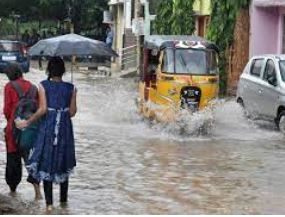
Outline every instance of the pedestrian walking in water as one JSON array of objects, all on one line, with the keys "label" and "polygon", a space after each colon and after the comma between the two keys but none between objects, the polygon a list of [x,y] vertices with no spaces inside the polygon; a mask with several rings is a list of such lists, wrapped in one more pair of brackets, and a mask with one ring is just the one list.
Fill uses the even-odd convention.
[{"label": "pedestrian walking in water", "polygon": [[[18,109],[21,101],[28,95],[30,96],[37,106],[38,95],[37,94],[37,88],[28,81],[23,78],[23,74],[21,68],[15,63],[10,63],[8,67],[4,70],[10,82],[6,84],[4,90],[4,114],[7,121],[7,125],[5,129],[5,138],[7,150],[6,178],[6,181],[10,188],[12,194],[16,193],[16,189],[20,182],[22,177],[22,157],[26,163],[28,158],[30,149],[20,146],[20,141],[15,136],[15,113]],[[35,192],[36,199],[40,199],[41,197],[39,185],[39,181],[29,175],[27,179],[29,183],[33,184]],[[33,146],[30,143],[29,146]],[[34,94],[30,93],[34,92]]]},{"label": "pedestrian walking in water", "polygon": [[43,181],[44,186],[44,190],[47,208],[47,211],[51,211],[53,203],[53,183],[60,184],[60,203],[66,203],[68,198],[68,182],[69,176],[76,165],[73,129],[71,118],[75,116],[77,110],[76,105],[76,90],[73,84],[62,81],[62,77],[65,72],[65,68],[63,60],[59,57],[54,57],[49,60],[47,68],[48,79],[41,82],[39,86],[39,108],[37,112],[28,119],[20,122],[16,126],[22,129],[25,128],[35,121],[41,118],[39,129],[39,133],[35,143],[33,152],[29,158],[27,168],[30,174],[39,181]]}]

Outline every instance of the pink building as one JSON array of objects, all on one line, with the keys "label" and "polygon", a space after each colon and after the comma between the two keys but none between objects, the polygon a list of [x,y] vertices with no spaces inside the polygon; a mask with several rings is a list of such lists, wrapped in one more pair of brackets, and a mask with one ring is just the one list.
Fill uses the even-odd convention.
[{"label": "pink building", "polygon": [[272,53],[273,54],[278,54],[285,53],[285,0],[253,0],[251,4],[250,11],[250,35],[249,56]]}]

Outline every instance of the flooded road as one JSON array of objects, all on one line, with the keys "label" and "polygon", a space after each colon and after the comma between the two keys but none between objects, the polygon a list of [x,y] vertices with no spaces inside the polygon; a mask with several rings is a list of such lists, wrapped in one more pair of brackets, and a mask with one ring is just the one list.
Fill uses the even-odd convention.
[{"label": "flooded road", "polygon": [[[78,89],[78,114],[74,120],[74,126],[76,143],[77,166],[70,180],[69,202],[67,208],[60,208],[58,201],[58,185],[54,188],[55,214],[285,214],[285,172],[285,150],[284,137],[275,129],[273,124],[259,121],[255,122],[245,119],[239,106],[232,100],[226,101],[220,100],[216,109],[212,112],[205,111],[192,117],[186,117],[179,123],[167,124],[150,124],[137,115],[135,102],[136,94],[136,84],[132,79],[102,78],[82,73],[75,75],[75,83]],[[24,201],[31,214],[42,214],[46,211],[44,201],[33,201],[33,188],[23,180],[19,187],[16,199]],[[3,115],[1,110],[0,135],[0,192],[8,196],[9,191],[4,179],[6,157],[2,131],[5,124]],[[206,121],[211,123],[206,135],[192,135],[201,123]],[[45,78],[44,72],[33,71],[25,76],[36,83]],[[4,75],[0,73],[0,103],[1,109],[3,104],[3,87],[7,80]],[[70,79],[68,73],[65,78]]]}]

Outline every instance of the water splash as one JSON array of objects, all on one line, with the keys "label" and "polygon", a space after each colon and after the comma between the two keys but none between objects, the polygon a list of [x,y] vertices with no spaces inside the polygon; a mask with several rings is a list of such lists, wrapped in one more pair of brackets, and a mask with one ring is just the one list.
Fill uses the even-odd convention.
[{"label": "water splash", "polygon": [[[193,114],[186,110],[182,110],[181,114],[176,122],[168,123],[162,123],[143,121],[143,117],[138,114],[138,109],[135,101],[138,94],[137,90],[138,86],[132,79],[117,79],[94,80],[94,86],[80,84],[79,88],[81,92],[80,109],[77,119],[82,122],[96,124],[109,129],[116,129],[120,128],[121,135],[132,134],[132,136],[153,138],[185,140],[201,138],[206,139],[212,138],[221,139],[250,140],[256,140],[261,138],[268,139],[280,139],[280,134],[272,124],[264,121],[254,121],[245,117],[243,109],[236,103],[234,99],[227,100],[223,99],[217,100],[212,108],[207,108]],[[88,100],[91,90],[94,98]],[[91,116],[93,121],[91,122]],[[92,110],[89,109],[91,106]]]},{"label": "water splash", "polygon": [[208,109],[202,110],[198,112],[194,113],[191,112],[185,109],[181,110],[179,116],[176,120],[175,122],[161,123],[156,122],[152,122],[152,128],[156,130],[156,131],[160,131],[165,135],[169,134],[170,135],[174,136],[176,135],[180,137],[190,137],[188,136],[195,137],[204,136],[209,134],[213,125],[214,119],[212,110]]},{"label": "water splash", "polygon": [[281,139],[282,135],[277,131],[273,123],[265,121],[255,120],[247,118],[245,112],[241,106],[236,103],[234,99],[226,100],[224,99],[219,101],[219,103],[216,107],[214,112],[215,124],[212,131],[212,135],[216,138],[230,139],[241,140],[252,140],[269,139],[273,139],[277,140]]}]

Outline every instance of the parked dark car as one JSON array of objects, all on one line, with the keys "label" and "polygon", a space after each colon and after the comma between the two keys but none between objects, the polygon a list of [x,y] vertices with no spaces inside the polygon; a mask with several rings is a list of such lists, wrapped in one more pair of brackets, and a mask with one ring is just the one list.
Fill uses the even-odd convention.
[{"label": "parked dark car", "polygon": [[4,70],[7,66],[9,62],[15,62],[19,64],[23,71],[23,72],[27,72],[29,71],[30,63],[29,59],[27,55],[27,50],[25,44],[22,42],[18,41],[0,40],[0,72],[3,72]]}]

